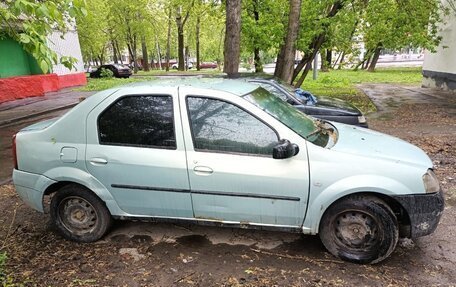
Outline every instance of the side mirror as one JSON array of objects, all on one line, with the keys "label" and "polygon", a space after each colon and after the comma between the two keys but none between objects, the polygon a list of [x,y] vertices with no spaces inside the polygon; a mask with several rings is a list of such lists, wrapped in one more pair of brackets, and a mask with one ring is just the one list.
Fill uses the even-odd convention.
[{"label": "side mirror", "polygon": [[292,144],[289,140],[283,139],[275,146],[273,148],[273,158],[276,159],[284,159],[289,158],[298,154],[299,152],[299,148],[296,144]]}]

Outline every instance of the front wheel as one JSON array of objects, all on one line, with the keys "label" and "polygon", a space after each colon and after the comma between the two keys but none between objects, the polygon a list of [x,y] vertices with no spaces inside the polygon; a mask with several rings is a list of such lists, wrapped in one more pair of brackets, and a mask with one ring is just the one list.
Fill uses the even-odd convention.
[{"label": "front wheel", "polygon": [[84,187],[74,184],[62,187],[52,198],[50,211],[51,215],[51,219],[57,230],[67,239],[78,242],[93,242],[101,238],[107,231],[112,223],[112,219],[109,211],[102,200],[101,200],[89,190]]},{"label": "front wheel", "polygon": [[389,256],[394,250],[398,241],[399,233],[397,220],[392,210],[384,201],[372,196],[357,195],[348,197],[337,202],[328,208],[323,217],[320,223],[320,228],[319,232],[321,240],[330,253],[344,260],[360,264],[369,263],[374,264],[383,260]]}]

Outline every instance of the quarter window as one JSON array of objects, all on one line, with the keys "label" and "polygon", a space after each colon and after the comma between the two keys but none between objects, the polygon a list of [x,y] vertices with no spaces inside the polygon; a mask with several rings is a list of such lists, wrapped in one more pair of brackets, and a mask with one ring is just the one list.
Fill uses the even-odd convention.
[{"label": "quarter window", "polygon": [[235,105],[219,100],[207,98],[191,97],[187,97],[187,103],[195,150],[205,151],[228,152],[271,156],[273,147],[278,143],[278,137],[274,130],[250,114]]},{"label": "quarter window", "polygon": [[132,96],[124,97],[120,99],[108,108],[100,115],[98,120],[99,140],[100,144],[111,145],[122,145],[147,147],[176,148],[173,113],[173,104],[171,96],[155,96],[145,95],[143,96]]}]

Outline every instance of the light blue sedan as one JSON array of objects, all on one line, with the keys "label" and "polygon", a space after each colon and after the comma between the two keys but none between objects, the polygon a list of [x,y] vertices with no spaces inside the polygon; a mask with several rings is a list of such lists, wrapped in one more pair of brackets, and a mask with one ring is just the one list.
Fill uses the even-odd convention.
[{"label": "light blue sedan", "polygon": [[360,263],[377,263],[393,253],[399,237],[414,238],[432,233],[439,222],[444,206],[442,194],[429,157],[420,149],[399,139],[370,130],[337,123],[317,121],[308,117],[259,86],[241,81],[221,79],[178,79],[143,83],[104,91],[88,98],[60,118],[34,124],[18,132],[12,142],[16,160],[13,178],[17,192],[26,203],[36,210],[43,212],[43,198],[52,194],[50,210],[52,222],[65,238],[80,242],[93,242],[105,235],[114,219],[146,219],[293,231],[308,234],[319,234],[326,248],[333,254],[345,260]]}]

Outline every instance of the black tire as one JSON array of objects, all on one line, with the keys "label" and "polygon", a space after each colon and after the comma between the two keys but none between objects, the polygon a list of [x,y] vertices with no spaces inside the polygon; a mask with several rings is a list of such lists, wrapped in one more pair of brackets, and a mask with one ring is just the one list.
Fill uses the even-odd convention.
[{"label": "black tire", "polygon": [[63,187],[52,197],[50,211],[52,222],[59,233],[66,239],[78,242],[92,242],[96,241],[105,235],[112,223],[112,218],[104,202],[96,196],[93,192],[82,186],[74,184],[70,184]]},{"label": "black tire", "polygon": [[394,250],[398,242],[399,234],[397,219],[390,207],[383,201],[373,196],[361,195],[347,197],[330,206],[324,214],[320,223],[319,234],[322,241],[327,250],[335,256],[343,260],[361,264],[371,263],[372,264],[380,262],[389,256]]}]

